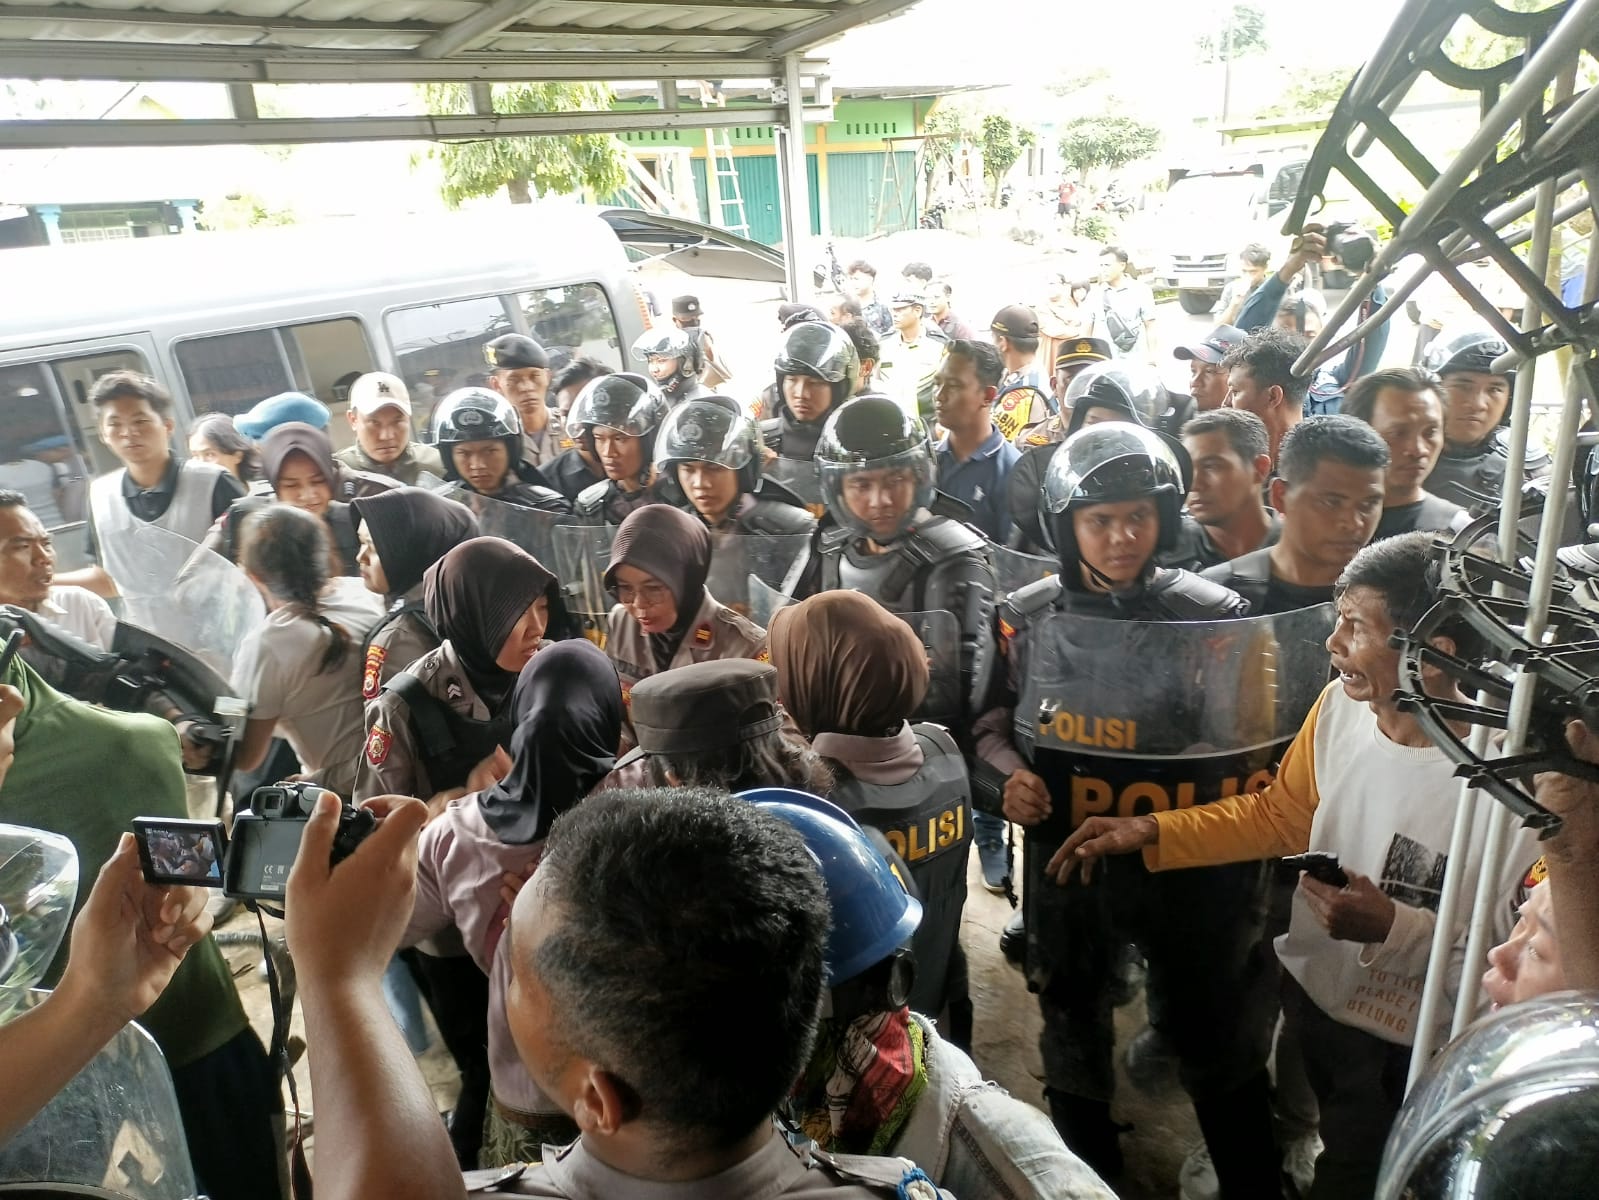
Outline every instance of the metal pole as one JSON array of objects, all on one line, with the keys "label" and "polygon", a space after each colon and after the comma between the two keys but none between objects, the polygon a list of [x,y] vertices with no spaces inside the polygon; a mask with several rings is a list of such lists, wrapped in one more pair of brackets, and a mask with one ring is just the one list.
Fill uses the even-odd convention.
[{"label": "metal pole", "polygon": [[787,112],[785,145],[778,145],[778,167],[784,208],[783,217],[788,300],[798,302],[801,296],[802,263],[806,262],[810,220],[804,115],[799,53],[791,53],[784,56],[784,66]]}]

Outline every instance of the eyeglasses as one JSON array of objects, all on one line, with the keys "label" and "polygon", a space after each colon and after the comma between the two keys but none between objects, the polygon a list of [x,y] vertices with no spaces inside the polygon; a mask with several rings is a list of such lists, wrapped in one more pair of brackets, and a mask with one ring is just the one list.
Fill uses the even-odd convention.
[{"label": "eyeglasses", "polygon": [[614,595],[619,603],[625,606],[632,606],[636,603],[645,608],[656,608],[671,600],[671,592],[669,588],[659,583],[649,583],[635,587],[629,584],[617,584],[613,590]]}]

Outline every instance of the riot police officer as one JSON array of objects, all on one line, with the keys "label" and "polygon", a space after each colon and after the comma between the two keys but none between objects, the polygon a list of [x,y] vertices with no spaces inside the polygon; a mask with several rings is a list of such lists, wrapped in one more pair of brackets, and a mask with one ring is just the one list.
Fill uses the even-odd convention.
[{"label": "riot police officer", "polygon": [[762,422],[761,435],[770,455],[776,455],[771,472],[808,504],[819,502],[814,463],[817,445],[828,417],[857,392],[861,366],[854,344],[844,330],[835,325],[804,321],[787,329],[774,362],[776,377],[772,417]]},{"label": "riot police officer", "polygon": [[671,405],[652,381],[631,372],[598,377],[585,386],[568,414],[568,427],[574,437],[601,466],[607,478],[580,493],[573,509],[581,521],[598,524],[619,524],[633,509],[659,501],[661,497],[654,487],[654,454],[657,432]]},{"label": "riot police officer", "polygon": [[701,381],[704,363],[700,345],[686,330],[675,328],[650,329],[633,342],[631,349],[634,360],[645,365],[648,375],[672,405],[714,394]]},{"label": "riot police officer", "polygon": [[514,404],[521,420],[522,430],[521,460],[540,469],[568,448],[562,413],[548,403],[551,381],[549,358],[543,347],[532,338],[518,334],[505,334],[485,344],[484,353],[491,369],[488,386]]},{"label": "riot police officer", "polygon": [[[1481,507],[1483,496],[1497,502],[1501,493],[1509,446],[1508,426],[1516,372],[1494,373],[1494,361],[1510,351],[1506,343],[1488,328],[1476,328],[1439,336],[1430,344],[1422,364],[1440,378],[1443,404],[1445,446],[1441,456],[1423,485],[1429,493],[1468,508]],[[1528,444],[1525,475],[1532,480],[1549,475],[1551,458],[1540,447]]]},{"label": "riot police officer", "polygon": [[[1003,775],[1005,815],[1028,828],[1024,850],[1027,972],[1045,1021],[1041,1043],[1050,1113],[1067,1143],[1105,1176],[1119,1173],[1123,1164],[1109,1107],[1113,1083],[1112,993],[1120,947],[1131,939],[1145,947],[1152,999],[1179,1060],[1226,1197],[1278,1196],[1280,1188],[1266,1073],[1271,983],[1250,954],[1259,931],[1259,864],[1221,867],[1180,894],[1142,873],[1142,865],[1098,889],[1050,887],[1043,868],[1072,827],[1078,811],[1128,795],[1153,796],[1142,755],[1166,735],[1109,719],[1118,699],[1147,704],[1162,729],[1194,715],[1219,696],[1170,692],[1164,681],[1125,678],[1130,669],[1126,639],[1135,639],[1157,664],[1163,655],[1205,654],[1205,641],[1189,648],[1171,624],[1132,630],[1126,622],[1210,622],[1243,616],[1248,606],[1235,592],[1185,571],[1157,567],[1157,555],[1174,540],[1184,489],[1181,468],[1169,443],[1138,425],[1112,421],[1080,430],[1058,447],[1043,484],[1044,519],[1059,556],[1062,573],[1013,591],[998,613],[1009,677],[999,703],[977,724],[977,751],[987,765]],[[1189,766],[1183,751],[1195,736],[1170,757]]]},{"label": "riot police officer", "polygon": [[732,399],[716,396],[685,401],[670,412],[660,427],[655,448],[658,485],[678,506],[702,519],[710,532],[714,549],[719,553],[732,535],[811,535],[817,521],[780,485],[763,480],[764,450],[758,425]]},{"label": "riot police officer", "polygon": [[896,615],[949,613],[953,619],[959,644],[958,685],[951,687],[935,678],[921,717],[964,731],[967,717],[978,712],[985,697],[993,661],[992,604],[995,580],[983,535],[961,521],[930,512],[936,500],[936,458],[925,426],[886,396],[868,395],[848,401],[829,417],[816,449],[822,494],[832,520],[817,532],[818,579],[820,590],[848,588],[870,596]]},{"label": "riot police officer", "polygon": [[505,397],[487,388],[469,387],[450,392],[434,411],[431,440],[439,447],[447,480],[472,493],[546,512],[568,513],[572,507],[564,496],[547,486],[539,470],[523,461],[522,425],[517,410]]}]

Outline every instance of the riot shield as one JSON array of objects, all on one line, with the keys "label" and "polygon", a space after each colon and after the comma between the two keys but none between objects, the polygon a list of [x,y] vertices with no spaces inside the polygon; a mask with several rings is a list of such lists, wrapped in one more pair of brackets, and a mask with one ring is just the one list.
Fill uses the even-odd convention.
[{"label": "riot shield", "polygon": [[996,578],[996,604],[1001,603],[1010,594],[1029,584],[1059,573],[1060,566],[1057,558],[1039,556],[1002,546],[992,546],[991,551],[992,563]]},{"label": "riot shield", "polygon": [[471,509],[477,517],[480,535],[504,538],[526,551],[541,563],[552,568],[554,563],[554,531],[558,523],[571,519],[560,514],[539,511],[480,495],[451,485],[443,494]]},{"label": "riot shield", "polygon": [[1200,804],[1262,787],[1329,678],[1325,640],[1334,623],[1331,604],[1234,621],[1167,623],[1119,621],[1055,612],[1033,627],[1021,702],[1015,711],[1018,740],[1034,746],[1034,769],[1050,788],[1054,811],[1051,820],[1031,831],[1058,842],[1090,815],[1129,816]]},{"label": "riot shield", "polygon": [[[140,1200],[191,1200],[198,1192],[170,1074],[158,1046],[140,1026],[130,1023],[39,1113],[0,1148],[0,1195],[26,1184],[51,1185],[68,1194]],[[30,1007],[43,1001],[44,992],[28,992]]]},{"label": "riot shield", "polygon": [[113,533],[119,552],[117,559],[131,564],[114,579],[123,605],[134,599],[160,598],[166,594],[198,547],[197,543],[162,527],[144,522],[134,522],[130,527]]},{"label": "riot shield", "polygon": [[555,569],[568,610],[577,621],[585,637],[604,648],[609,612],[614,602],[604,584],[603,579],[617,527],[561,524],[553,528],[553,545]]},{"label": "riot shield", "polygon": [[819,519],[825,508],[825,503],[821,491],[819,471],[814,459],[795,459],[780,456],[763,464],[763,474],[776,481],[793,494]]},{"label": "riot shield", "polygon": [[24,826],[5,824],[0,825],[0,909],[6,916],[0,923],[0,1025],[31,1006],[30,991],[44,978],[68,930],[79,883],[78,855],[69,838]]},{"label": "riot shield", "polygon": [[749,611],[745,614],[751,621],[765,629],[769,629],[773,615],[781,608],[795,603],[792,597],[779,590],[768,585],[752,574],[747,581],[749,604]]},{"label": "riot shield", "polygon": [[941,611],[894,614],[908,624],[921,642],[928,661],[930,677],[928,691],[923,703],[913,715],[912,720],[934,722],[954,730],[959,728],[964,709],[960,654],[960,626],[952,612]]},{"label": "riot shield", "polygon": [[755,581],[787,597],[791,597],[809,560],[811,540],[807,534],[764,535],[760,534],[712,534],[712,555],[706,586],[714,598],[753,620],[752,612],[757,605],[751,589]]},{"label": "riot shield", "polygon": [[137,535],[154,550],[139,591],[122,586],[122,623],[149,632],[196,657],[225,679],[231,677],[234,657],[245,636],[264,622],[266,614],[261,594],[240,568],[216,554],[165,530],[149,527]]}]

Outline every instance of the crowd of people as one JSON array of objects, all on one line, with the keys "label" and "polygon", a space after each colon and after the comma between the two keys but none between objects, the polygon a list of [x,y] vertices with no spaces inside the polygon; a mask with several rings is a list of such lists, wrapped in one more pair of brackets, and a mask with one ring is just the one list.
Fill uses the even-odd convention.
[{"label": "crowd of people", "polygon": [[[19,491],[0,491],[0,601],[71,636],[36,642],[0,681],[0,820],[65,833],[92,879],[52,1000],[0,1031],[0,1061],[25,1063],[30,1085],[0,1100],[0,1136],[17,1127],[124,1021],[141,1019],[166,1054],[199,1182],[215,1200],[280,1197],[288,1176],[279,1070],[245,1019],[196,892],[140,881],[124,830],[133,816],[182,817],[225,758],[240,808],[256,785],[294,777],[325,788],[287,883],[286,917],[316,1101],[316,1187],[326,1197],[463,1194],[463,1171],[533,1163],[513,1188],[546,1196],[1110,1197],[1127,1168],[1115,1107],[1116,1009],[1144,991],[1149,1023],[1122,1051],[1132,1079],[1174,1069],[1204,1135],[1180,1178],[1185,1199],[1370,1198],[1404,1092],[1445,873],[1498,894],[1485,992],[1497,1007],[1599,979],[1592,963],[1594,819],[1576,814],[1550,843],[1517,831],[1491,860],[1480,835],[1455,854],[1456,768],[1401,703],[1394,629],[1413,630],[1441,594],[1432,541],[1497,503],[1514,378],[1504,343],[1483,326],[1443,331],[1413,367],[1379,370],[1376,334],[1310,379],[1296,374],[1309,310],[1286,290],[1326,244],[1308,230],[1276,276],[1251,248],[1256,275],[1206,337],[1168,352],[1191,365],[1190,395],[1160,383],[1153,299],[1110,245],[1095,285],[1056,280],[1047,306],[1005,305],[979,336],[950,309],[951,288],[915,262],[884,304],[870,263],[849,267],[853,295],[785,305],[771,384],[757,398],[717,392],[733,376],[688,295],[630,350],[638,372],[552,355],[520,333],[489,341],[485,382],[441,397],[420,440],[405,381],[374,371],[349,388],[350,448],[334,453],[325,405],[296,392],[194,423],[180,459],[172,400],[152,378],[113,371],[91,389],[102,440],[124,465],[88,488],[88,569],[58,577],[47,527]],[[232,742],[179,697],[121,714],[59,693],[65,656],[114,650],[116,602],[162,587],[137,534],[150,526],[238,566],[264,613],[236,650],[231,683],[250,708]],[[971,1057],[977,1021],[962,920],[972,853],[986,889],[1021,900],[1002,940],[1043,1015],[1041,1096],[1010,1097]],[[459,1073],[459,1100],[442,1120],[413,1060],[424,1003]],[[378,828],[346,858],[329,862],[341,799],[370,809]],[[1343,883],[1274,866],[1310,849],[1335,853]],[[1485,649],[1463,622],[1433,638],[1440,653],[1476,661]],[[1593,784],[1550,777],[1549,802],[1575,814]],[[1422,685],[1438,702],[1464,702],[1457,678],[1431,666]],[[1458,952],[1446,968],[1452,993],[1478,968]],[[1572,747],[1599,761],[1580,722]]]}]

